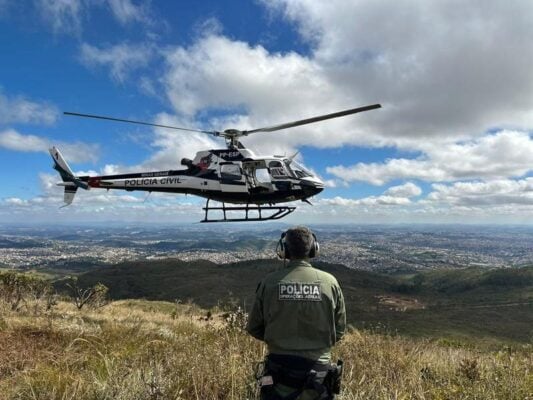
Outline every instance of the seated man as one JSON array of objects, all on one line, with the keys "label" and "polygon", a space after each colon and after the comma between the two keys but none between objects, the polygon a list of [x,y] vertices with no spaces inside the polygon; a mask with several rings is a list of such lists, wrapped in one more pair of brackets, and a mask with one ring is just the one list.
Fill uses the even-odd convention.
[{"label": "seated man", "polygon": [[337,280],[330,274],[312,267],[308,260],[319,253],[319,245],[314,234],[307,227],[295,227],[283,233],[277,247],[278,257],[291,260],[285,267],[266,276],[257,287],[255,302],[249,317],[247,331],[257,339],[265,341],[268,347],[268,354],[261,380],[261,400],[297,400],[334,399],[335,386],[340,382],[340,366],[330,364],[331,348],[344,334],[346,319],[344,299]]}]

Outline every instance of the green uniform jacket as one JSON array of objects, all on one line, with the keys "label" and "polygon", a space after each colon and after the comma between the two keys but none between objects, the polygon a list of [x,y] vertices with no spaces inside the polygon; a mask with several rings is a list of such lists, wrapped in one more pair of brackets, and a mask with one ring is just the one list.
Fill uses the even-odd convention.
[{"label": "green uniform jacket", "polygon": [[257,287],[254,305],[249,317],[247,331],[254,337],[267,343],[269,349],[269,353],[297,355],[323,362],[329,362],[331,347],[343,337],[346,324],[346,314],[343,294],[335,277],[328,273],[314,268],[307,262],[303,260],[291,260],[286,267],[267,275]]}]

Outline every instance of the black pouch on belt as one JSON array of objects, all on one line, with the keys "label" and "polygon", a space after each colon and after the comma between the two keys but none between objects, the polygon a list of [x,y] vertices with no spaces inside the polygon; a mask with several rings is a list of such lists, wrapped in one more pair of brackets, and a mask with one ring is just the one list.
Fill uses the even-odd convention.
[{"label": "black pouch on belt", "polygon": [[339,394],[341,390],[341,386],[343,367],[343,361],[338,359],[337,364],[331,364],[329,367],[328,373],[324,381],[324,385],[327,387],[328,391],[332,394]]}]

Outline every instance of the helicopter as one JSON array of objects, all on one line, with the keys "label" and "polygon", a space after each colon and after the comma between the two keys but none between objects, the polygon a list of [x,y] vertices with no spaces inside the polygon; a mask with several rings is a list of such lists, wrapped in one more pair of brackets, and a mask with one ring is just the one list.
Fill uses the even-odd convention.
[{"label": "helicopter", "polygon": [[[58,185],[64,187],[64,207],[72,203],[78,189],[97,189],[174,193],[196,195],[206,199],[203,223],[212,222],[263,221],[280,219],[295,211],[295,206],[278,204],[300,200],[311,205],[309,199],[323,191],[325,186],[321,179],[294,160],[297,153],[290,157],[274,155],[268,156],[258,156],[240,142],[240,138],[260,132],[272,132],[380,108],[380,103],[365,106],[281,124],[250,130],[227,129],[223,131],[210,131],[163,125],[113,117],[64,111],[65,115],[144,125],[176,130],[202,133],[226,139],[226,148],[198,151],[194,159],[182,158],[181,163],[183,169],[98,176],[76,176],[73,172],[57,147],[53,146],[49,150],[54,162],[53,168],[58,172],[62,180]],[[222,205],[210,206],[210,201],[222,202]],[[214,212],[220,217],[211,217]]]}]

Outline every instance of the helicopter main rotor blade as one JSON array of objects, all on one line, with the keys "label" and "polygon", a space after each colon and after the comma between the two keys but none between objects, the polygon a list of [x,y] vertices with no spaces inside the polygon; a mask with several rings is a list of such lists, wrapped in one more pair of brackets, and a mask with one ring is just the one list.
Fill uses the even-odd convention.
[{"label": "helicopter main rotor blade", "polygon": [[123,119],[116,118],[112,117],[95,115],[89,114],[85,114],[70,112],[64,112],[65,115],[75,116],[82,117],[98,119],[130,123],[158,127],[170,129],[186,131],[204,133],[216,136],[219,136],[219,133],[216,131],[208,131],[186,128],[178,127],[158,124],[150,123],[139,121]]},{"label": "helicopter main rotor blade", "polygon": [[371,110],[381,108],[381,104],[375,104],[356,108],[333,113],[287,123],[245,131],[241,132],[245,135],[258,132],[271,132],[289,128],[303,125],[317,122],[325,120],[344,116],[357,113]]}]

